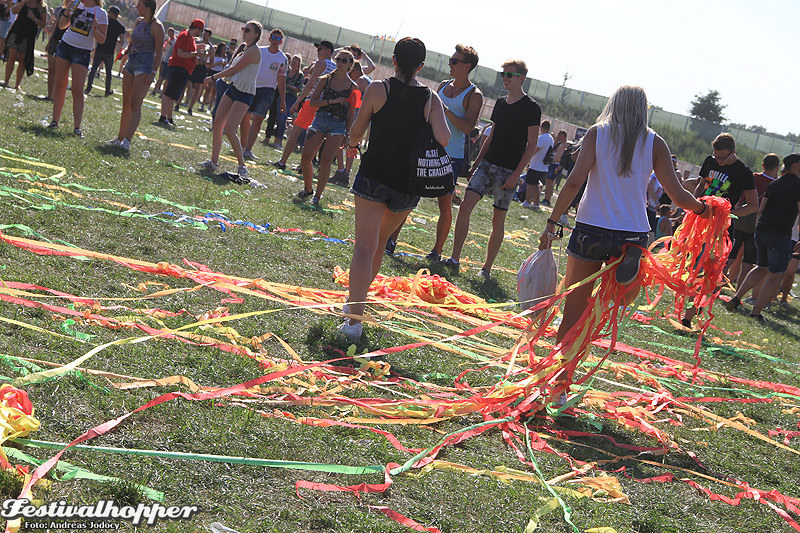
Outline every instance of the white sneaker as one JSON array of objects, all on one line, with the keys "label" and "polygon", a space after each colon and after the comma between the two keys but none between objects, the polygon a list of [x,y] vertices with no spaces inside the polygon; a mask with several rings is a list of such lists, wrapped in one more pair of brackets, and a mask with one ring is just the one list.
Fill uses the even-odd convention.
[{"label": "white sneaker", "polygon": [[239,165],[238,168],[237,173],[240,179],[244,179],[247,178],[248,174],[248,168],[244,165]]},{"label": "white sneaker", "polygon": [[123,150],[127,152],[131,151],[130,150],[130,141],[127,139],[123,139],[123,140],[119,142],[118,146]]},{"label": "white sneaker", "polygon": [[351,325],[348,318],[338,327],[338,331],[344,335],[346,339],[350,342],[354,342],[360,339],[362,335],[363,331],[363,326],[361,322]]},{"label": "white sneaker", "polygon": [[114,138],[106,142],[106,145],[113,147],[120,147],[120,141],[118,138]]}]

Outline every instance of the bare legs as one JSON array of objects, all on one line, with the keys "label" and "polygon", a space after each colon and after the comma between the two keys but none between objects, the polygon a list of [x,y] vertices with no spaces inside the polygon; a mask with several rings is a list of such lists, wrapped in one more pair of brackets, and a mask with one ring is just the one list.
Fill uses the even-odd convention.
[{"label": "bare legs", "polygon": [[142,103],[146,95],[152,81],[152,76],[144,74],[134,76],[126,70],[123,75],[123,105],[118,136],[118,140],[126,139],[130,142],[141,120],[142,109]]},{"label": "bare legs", "polygon": [[233,101],[228,95],[224,95],[221,100],[217,112],[216,119],[214,123],[211,161],[218,164],[222,144],[223,134],[227,137],[230,144],[236,156],[239,166],[245,166],[242,147],[237,132],[240,124],[248,108],[247,104]]},{"label": "bare legs", "polygon": [[[370,201],[355,195],[355,245],[349,273],[349,289],[348,302],[365,302],[369,287],[379,271],[383,257],[383,245],[395,228],[401,224],[412,210],[396,213],[389,210],[384,203]],[[349,306],[350,314],[363,315],[364,303],[354,303]],[[354,324],[360,321],[351,319],[349,324]]]}]

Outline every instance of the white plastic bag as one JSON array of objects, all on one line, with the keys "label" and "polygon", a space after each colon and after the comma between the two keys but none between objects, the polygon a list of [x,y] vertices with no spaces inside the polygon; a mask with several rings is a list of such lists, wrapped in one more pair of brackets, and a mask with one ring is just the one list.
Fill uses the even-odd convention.
[{"label": "white plastic bag", "polygon": [[517,282],[518,298],[523,311],[533,306],[543,299],[551,296],[555,293],[557,282],[557,268],[552,249],[549,248],[535,252],[523,262],[518,271]]}]

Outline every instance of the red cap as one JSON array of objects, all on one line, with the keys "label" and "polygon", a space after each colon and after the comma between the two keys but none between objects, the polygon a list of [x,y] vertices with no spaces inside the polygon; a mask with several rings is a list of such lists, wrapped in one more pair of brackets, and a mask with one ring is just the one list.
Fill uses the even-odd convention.
[{"label": "red cap", "polygon": [[191,23],[189,27],[190,29],[195,28],[205,29],[204,28],[204,21],[200,19],[194,19]]}]

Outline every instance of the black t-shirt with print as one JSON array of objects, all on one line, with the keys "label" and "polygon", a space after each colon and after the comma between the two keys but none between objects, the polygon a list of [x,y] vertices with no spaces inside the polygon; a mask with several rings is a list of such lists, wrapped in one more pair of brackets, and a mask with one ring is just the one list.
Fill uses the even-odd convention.
[{"label": "black t-shirt with print", "polygon": [[762,231],[782,235],[791,235],[792,228],[798,215],[798,202],[800,202],[800,178],[792,174],[786,174],[769,184],[765,194],[766,202],[756,227],[756,231]]},{"label": "black t-shirt with print", "polygon": [[738,203],[744,191],[756,189],[752,170],[740,160],[728,165],[722,166],[717,163],[716,159],[711,156],[707,156],[703,163],[699,175],[704,179],[703,186],[703,196],[718,196],[728,199],[733,207]]},{"label": "black t-shirt with print", "polygon": [[528,128],[532,126],[538,126],[541,120],[541,109],[538,103],[528,95],[524,95],[521,99],[511,104],[507,104],[507,97],[503,97],[497,100],[491,117],[493,123],[491,144],[485,156],[486,161],[493,164],[513,171],[519,164],[527,146]]}]

